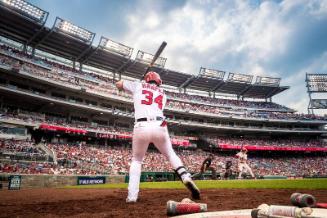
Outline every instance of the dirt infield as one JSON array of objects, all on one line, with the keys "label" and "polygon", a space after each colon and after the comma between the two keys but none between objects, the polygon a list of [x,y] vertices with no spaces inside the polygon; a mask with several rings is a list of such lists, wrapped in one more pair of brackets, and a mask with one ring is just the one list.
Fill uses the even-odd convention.
[{"label": "dirt infield", "polygon": [[[151,189],[141,190],[139,203],[133,204],[125,204],[125,198],[127,193],[127,189],[31,189],[29,190],[10,191],[6,190],[0,191],[0,217],[139,217],[144,218],[149,217],[153,218],[162,217],[166,217],[166,202],[169,200],[179,201],[186,197],[190,197],[186,189],[173,190],[169,189]],[[208,203],[208,211],[212,211],[242,209],[257,207],[260,203],[290,205],[290,195],[294,192],[309,193],[315,196],[318,202],[327,202],[327,190],[284,190],[262,189],[211,189],[202,191],[202,200],[197,202]]]}]

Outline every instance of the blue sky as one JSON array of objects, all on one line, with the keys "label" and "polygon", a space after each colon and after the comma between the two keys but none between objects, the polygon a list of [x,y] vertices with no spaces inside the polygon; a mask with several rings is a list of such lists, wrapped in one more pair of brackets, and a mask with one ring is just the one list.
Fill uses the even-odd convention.
[{"label": "blue sky", "polygon": [[57,15],[97,34],[93,44],[97,45],[100,37],[104,36],[134,48],[134,56],[138,49],[152,53],[162,41],[167,41],[168,45],[163,54],[167,59],[166,67],[187,73],[196,74],[201,66],[231,72],[236,72],[255,75],[281,77],[281,85],[291,86],[289,90],[274,97],[273,101],[283,104],[302,112],[306,112],[308,101],[305,84],[305,72],[314,73],[327,73],[327,0],[287,0],[281,1],[247,0],[197,0],[191,1],[144,0],[28,0],[33,4],[45,10],[50,12],[46,26],[52,26]]}]

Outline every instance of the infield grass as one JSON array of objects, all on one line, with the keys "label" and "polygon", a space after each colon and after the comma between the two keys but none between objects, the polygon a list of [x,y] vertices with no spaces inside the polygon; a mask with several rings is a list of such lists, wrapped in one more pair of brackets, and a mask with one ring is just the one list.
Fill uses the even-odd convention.
[{"label": "infield grass", "polygon": [[[297,179],[291,180],[283,179],[261,180],[210,180],[194,181],[200,189],[208,189],[231,188],[238,188],[243,189],[252,188],[275,189],[327,189],[327,178],[325,179]],[[144,182],[140,184],[140,189],[181,189],[185,188],[183,184],[179,181],[172,181],[168,182]],[[67,188],[74,188],[78,189],[83,188],[104,188],[106,189],[127,188],[127,183],[120,183],[118,184],[111,184],[91,185],[69,186],[64,187]]]}]

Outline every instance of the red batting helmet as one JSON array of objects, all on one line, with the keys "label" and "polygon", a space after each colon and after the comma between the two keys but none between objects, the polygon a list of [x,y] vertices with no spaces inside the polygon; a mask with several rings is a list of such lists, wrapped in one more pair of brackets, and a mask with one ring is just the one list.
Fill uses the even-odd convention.
[{"label": "red batting helmet", "polygon": [[147,83],[151,81],[154,81],[159,87],[162,83],[162,81],[159,74],[153,71],[149,71],[145,76],[144,79]]},{"label": "red batting helmet", "polygon": [[242,147],[241,150],[245,152],[247,152],[248,151],[246,147]]}]

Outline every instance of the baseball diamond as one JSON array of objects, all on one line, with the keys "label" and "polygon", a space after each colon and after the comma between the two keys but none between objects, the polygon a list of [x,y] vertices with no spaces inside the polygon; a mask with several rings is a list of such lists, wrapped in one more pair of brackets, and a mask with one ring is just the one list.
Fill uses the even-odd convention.
[{"label": "baseball diamond", "polygon": [[327,6],[325,0],[275,0],[271,1],[249,0],[226,0],[214,1],[192,0],[169,1],[157,0],[93,1],[37,0],[0,0],[0,217],[186,217],[249,217],[256,218],[303,217],[327,217],[327,62]]},{"label": "baseball diamond", "polygon": [[[14,193],[11,191],[1,191],[0,217],[14,217],[18,216],[37,217],[51,216],[56,217],[74,216],[79,217],[167,217],[166,212],[166,202],[170,200],[181,201],[183,197],[188,196],[188,191],[181,186],[177,188],[162,189],[158,188],[143,188],[142,185],[138,203],[132,204],[121,203],[125,201],[127,191],[126,186],[115,186],[120,188],[89,187],[79,186],[82,188],[62,188],[56,189],[52,188],[32,189],[27,189]],[[293,192],[310,193],[322,202],[327,202],[327,197],[326,185],[322,188],[309,190],[296,188],[288,189],[237,188],[217,189],[214,188],[204,189],[199,182],[202,198],[199,202],[207,204],[208,212],[230,210],[234,210],[248,208],[255,208],[262,203],[280,205],[292,205],[289,198]],[[215,186],[213,181],[205,181]]]}]

